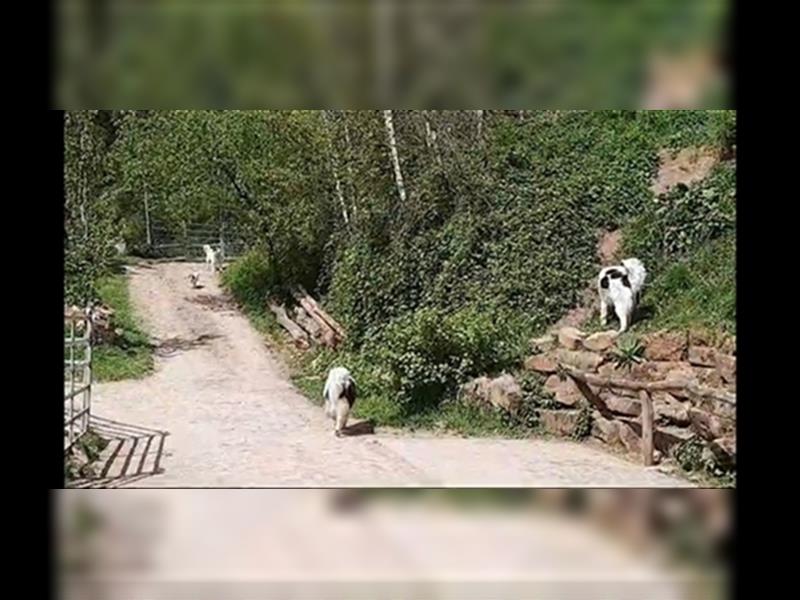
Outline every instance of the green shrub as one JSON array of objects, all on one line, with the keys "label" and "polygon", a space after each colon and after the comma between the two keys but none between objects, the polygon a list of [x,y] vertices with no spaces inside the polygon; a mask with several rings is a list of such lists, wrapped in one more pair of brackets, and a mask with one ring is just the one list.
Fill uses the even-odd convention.
[{"label": "green shrub", "polygon": [[374,356],[379,364],[385,366],[392,389],[407,413],[423,411],[437,405],[447,395],[453,393],[458,385],[473,376],[510,367],[518,361],[523,351],[523,344],[510,322],[473,309],[467,309],[448,314],[436,309],[422,309],[394,321],[374,341],[369,353]]},{"label": "green shrub", "polygon": [[268,296],[276,294],[279,290],[279,279],[276,272],[276,267],[268,254],[262,250],[251,250],[228,266],[222,273],[222,283],[239,303],[247,307],[254,307],[263,308]]}]

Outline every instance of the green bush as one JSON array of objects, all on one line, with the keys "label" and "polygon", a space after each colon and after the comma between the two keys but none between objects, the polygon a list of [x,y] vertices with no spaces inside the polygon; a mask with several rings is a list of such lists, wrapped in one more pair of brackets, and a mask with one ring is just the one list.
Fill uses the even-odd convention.
[{"label": "green bush", "polygon": [[279,290],[279,280],[274,263],[266,252],[262,250],[251,250],[228,266],[222,273],[222,283],[231,293],[236,300],[244,306],[263,309],[267,297],[276,294]]},{"label": "green bush", "polygon": [[367,352],[385,367],[392,390],[396,392],[398,401],[407,413],[422,412],[436,406],[449,394],[455,392],[456,386],[470,377],[510,367],[518,361],[523,351],[523,344],[511,323],[473,309],[467,309],[449,314],[436,309],[422,309],[393,321],[373,342]]}]

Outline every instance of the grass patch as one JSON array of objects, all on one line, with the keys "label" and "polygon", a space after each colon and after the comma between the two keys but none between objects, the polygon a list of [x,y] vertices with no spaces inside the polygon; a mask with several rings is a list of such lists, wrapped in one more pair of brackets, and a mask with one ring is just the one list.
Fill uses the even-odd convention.
[{"label": "grass patch", "polygon": [[113,321],[114,327],[123,330],[111,344],[101,344],[93,347],[93,374],[96,381],[115,381],[143,377],[153,371],[153,348],[148,337],[141,329],[135,316],[129,293],[127,276],[120,274],[114,274],[103,278],[98,282],[97,287],[101,302],[114,310]]},{"label": "grass patch", "polygon": [[654,279],[645,292],[643,308],[652,311],[652,317],[642,323],[643,328],[653,330],[665,328],[678,329],[695,329],[699,327],[736,334],[736,274],[735,235],[728,235],[704,246],[687,258],[672,264]]}]

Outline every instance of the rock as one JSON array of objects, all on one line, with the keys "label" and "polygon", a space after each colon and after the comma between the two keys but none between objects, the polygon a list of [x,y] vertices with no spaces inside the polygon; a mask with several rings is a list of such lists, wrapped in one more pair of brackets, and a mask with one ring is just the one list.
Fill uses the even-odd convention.
[{"label": "rock", "polygon": [[541,409],[538,411],[539,421],[545,431],[554,435],[569,436],[575,432],[579,424],[579,420],[580,410],[557,410]]},{"label": "rock", "polygon": [[511,414],[516,414],[522,401],[523,393],[521,388],[512,375],[505,374],[490,381],[488,386],[489,396],[489,401],[492,406],[501,408]]},{"label": "rock", "polygon": [[619,425],[617,421],[602,417],[599,412],[595,412],[592,425],[591,435],[610,445],[616,445],[621,444],[619,433]]},{"label": "rock", "polygon": [[683,426],[688,426],[690,422],[688,408],[688,406],[669,393],[665,392],[655,392],[652,394],[654,415],[656,420],[678,425]]},{"label": "rock", "polygon": [[541,373],[548,374],[556,373],[558,366],[557,360],[549,355],[540,354],[538,355],[532,356],[525,360],[524,365],[525,369]]},{"label": "rock", "polygon": [[[653,437],[654,448],[667,455],[673,447],[692,438],[694,434],[686,428],[666,425],[668,426],[654,426]],[[640,420],[628,417],[620,417],[619,422],[625,425],[640,439],[642,430]]]},{"label": "rock", "polygon": [[665,454],[669,454],[672,449],[678,445],[687,441],[693,437],[693,433],[686,428],[675,426],[663,426],[654,428],[654,447]]},{"label": "rock", "polygon": [[645,348],[644,355],[648,360],[659,361],[679,361],[684,360],[688,346],[688,335],[684,332],[672,332],[663,330],[644,337]]},{"label": "rock", "polygon": [[689,410],[689,416],[692,430],[702,437],[703,439],[710,440],[716,439],[722,437],[731,432],[733,428],[733,424],[729,423],[717,416],[697,408],[691,407]]},{"label": "rock", "polygon": [[690,346],[688,350],[688,359],[689,363],[695,366],[712,367],[716,366],[716,360],[717,350],[712,347],[706,346]]},{"label": "rock", "polygon": [[459,393],[459,398],[464,404],[482,407],[490,406],[503,409],[512,414],[516,413],[522,400],[522,389],[511,375],[507,374],[494,379],[486,377],[480,377],[472,380],[461,386]]},{"label": "rock", "polygon": [[735,435],[728,435],[714,440],[709,444],[709,448],[713,454],[718,464],[724,468],[734,468],[736,460],[736,442]]},{"label": "rock", "polygon": [[458,395],[460,401],[467,405],[478,406],[486,406],[488,402],[490,378],[484,376],[476,378],[462,385]]},{"label": "rock", "polygon": [[544,390],[551,392],[554,396],[555,401],[565,406],[572,407],[578,405],[583,400],[583,395],[577,387],[572,379],[568,378],[562,380],[556,375],[552,375],[545,380]]},{"label": "rock", "polygon": [[704,367],[694,367],[692,368],[694,375],[693,380],[705,386],[716,388],[720,388],[724,386],[724,381],[722,375],[717,369]]},{"label": "rock", "polygon": [[568,350],[577,350],[582,346],[582,341],[585,336],[583,332],[573,327],[567,326],[559,329],[558,334],[558,341],[560,345]]},{"label": "rock", "polygon": [[622,377],[626,374],[620,369],[612,362],[607,362],[599,366],[597,371],[600,376],[608,378],[618,378]]},{"label": "rock", "polygon": [[570,366],[583,371],[595,372],[597,369],[605,360],[603,356],[599,354],[587,351],[576,351],[559,349],[556,354],[557,360]]},{"label": "rock", "polygon": [[736,357],[718,353],[716,357],[716,368],[722,379],[726,383],[736,383]]},{"label": "rock", "polygon": [[725,401],[712,398],[699,397],[693,399],[693,403],[700,409],[724,419],[735,421],[736,417],[736,405]]},{"label": "rock", "polygon": [[631,416],[638,417],[641,413],[641,403],[637,400],[628,397],[611,394],[605,394],[601,396],[609,410],[616,413]]},{"label": "rock", "polygon": [[631,425],[623,421],[618,422],[619,437],[624,447],[630,452],[639,454],[641,451],[641,439],[640,437]]},{"label": "rock", "polygon": [[617,331],[611,330],[606,331],[597,332],[590,335],[583,340],[582,344],[585,349],[597,352],[603,352],[613,347],[619,334]]},{"label": "rock", "polygon": [[557,346],[557,338],[552,334],[548,334],[543,336],[536,338],[530,340],[530,345],[532,352],[538,353],[547,352],[553,349]]},{"label": "rock", "polygon": [[732,335],[727,335],[724,339],[720,346],[720,350],[722,353],[731,355],[736,356],[736,336]]}]

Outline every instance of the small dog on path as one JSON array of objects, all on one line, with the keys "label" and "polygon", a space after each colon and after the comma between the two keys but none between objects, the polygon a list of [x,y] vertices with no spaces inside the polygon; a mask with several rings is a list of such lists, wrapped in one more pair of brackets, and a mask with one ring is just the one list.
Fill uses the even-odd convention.
[{"label": "small dog on path", "polygon": [[195,272],[194,272],[189,275],[189,279],[192,286],[192,288],[197,289],[201,287],[199,284],[199,273]]},{"label": "small dog on path", "polygon": [[613,308],[619,320],[620,325],[619,332],[625,332],[631,323],[635,309],[639,301],[647,273],[643,264],[639,259],[632,258],[623,260],[621,265],[606,267],[601,270],[598,277],[597,286],[600,302],[600,317],[603,325],[607,325],[608,309]]},{"label": "small dog on path", "polygon": [[348,370],[342,367],[335,367],[330,370],[324,388],[323,395],[325,403],[325,415],[335,421],[335,427],[334,432],[337,437],[341,436],[343,430],[346,426],[349,414],[356,400],[356,387],[355,382]]}]

